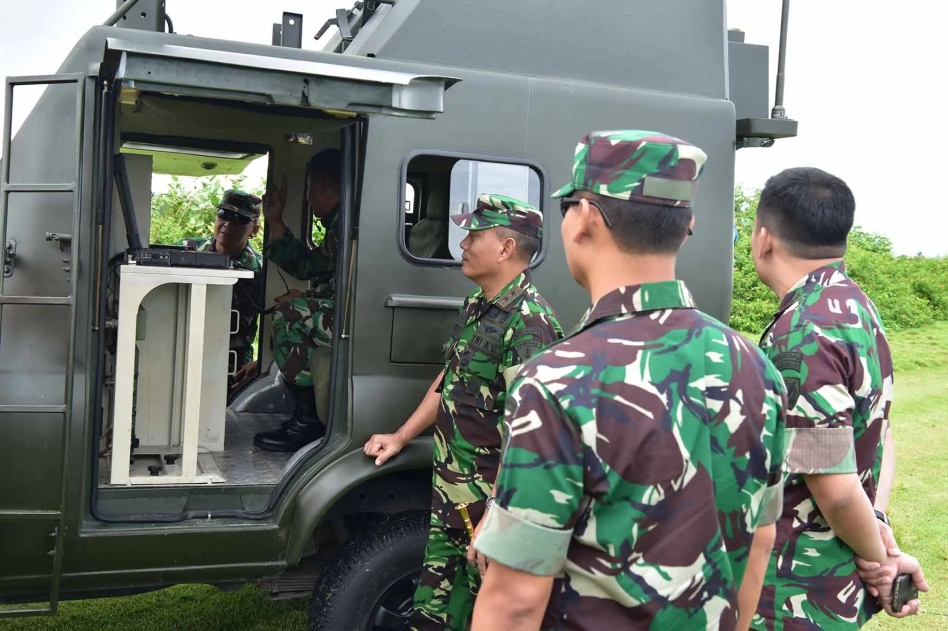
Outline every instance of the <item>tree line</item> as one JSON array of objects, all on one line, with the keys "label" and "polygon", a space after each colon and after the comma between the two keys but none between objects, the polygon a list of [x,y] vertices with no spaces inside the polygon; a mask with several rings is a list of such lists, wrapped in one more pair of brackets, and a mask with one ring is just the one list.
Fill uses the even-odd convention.
[{"label": "tree line", "polygon": [[[933,257],[894,255],[890,239],[855,226],[851,233],[845,261],[851,277],[861,285],[880,310],[886,330],[894,331],[921,326],[935,321],[948,320],[948,257]],[[263,181],[250,182],[243,176],[214,176],[188,179],[191,185],[177,177],[172,177],[167,189],[152,196],[151,215],[151,243],[171,244],[185,238],[212,236],[217,204],[227,188],[241,188],[262,197],[264,190]],[[756,276],[750,252],[750,239],[760,191],[746,191],[740,187],[735,190],[735,223],[739,232],[734,254],[734,282],[730,325],[740,331],[751,334],[761,333],[778,307],[779,300]],[[262,251],[263,221],[261,216],[261,228],[251,242],[258,251]],[[313,227],[313,241],[318,244],[324,233],[317,222]]]},{"label": "tree line", "polygon": [[[886,330],[890,332],[923,326],[935,321],[948,320],[948,258],[894,255],[891,240],[886,237],[855,226],[851,232],[844,261],[849,275],[856,281],[879,308]],[[735,222],[739,232],[735,252],[734,283],[730,325],[740,331],[760,334],[770,321],[779,304],[777,297],[757,279],[751,255],[750,240],[759,199],[759,190],[747,192],[740,188],[735,191]]]}]

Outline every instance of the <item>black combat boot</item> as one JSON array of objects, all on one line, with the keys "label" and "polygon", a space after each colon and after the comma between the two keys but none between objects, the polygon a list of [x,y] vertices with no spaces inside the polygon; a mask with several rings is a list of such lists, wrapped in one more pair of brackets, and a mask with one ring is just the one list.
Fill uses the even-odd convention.
[{"label": "black combat boot", "polygon": [[313,387],[301,387],[286,383],[285,384],[294,401],[294,411],[292,417],[283,423],[279,430],[259,433],[254,438],[254,445],[263,450],[269,451],[294,452],[307,445],[323,437],[325,433],[325,428],[317,413],[315,404]]}]

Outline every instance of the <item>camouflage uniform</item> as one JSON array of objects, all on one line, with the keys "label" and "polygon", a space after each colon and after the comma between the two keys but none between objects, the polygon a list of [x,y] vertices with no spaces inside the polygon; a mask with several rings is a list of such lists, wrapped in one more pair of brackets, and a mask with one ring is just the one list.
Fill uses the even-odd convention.
[{"label": "camouflage uniform", "polygon": [[[259,317],[261,310],[259,304],[261,300],[261,278],[259,273],[262,269],[262,257],[248,242],[240,257],[234,261],[235,267],[255,272],[255,277],[248,279],[238,279],[233,289],[233,309],[237,311],[239,322],[237,332],[231,335],[230,348],[237,353],[237,365],[236,370],[240,370],[244,365],[254,359],[253,343],[256,336]],[[216,245],[213,237],[181,240],[178,244],[204,252],[214,252]]]},{"label": "camouflage uniform", "polygon": [[777,524],[775,547],[752,628],[779,631],[859,628],[882,609],[866,590],[857,572],[854,552],[832,532],[803,479],[804,474],[857,473],[870,501],[874,501],[880,474],[884,440],[893,393],[893,363],[883,326],[875,305],[847,275],[842,261],[812,271],[788,292],[760,344],[782,374],[788,389],[786,482],[783,512]]},{"label": "camouflage uniform", "polygon": [[[527,362],[511,386],[506,409],[506,439],[496,497],[474,547],[491,560],[523,572],[555,578],[541,628],[580,630],[654,629],[659,630],[734,629],[738,615],[737,595],[756,528],[775,521],[781,502],[780,471],[785,390],[779,374],[759,349],[716,319],[699,311],[683,281],[670,280],[616,288],[592,304],[572,334]],[[653,132],[598,132],[583,138],[577,151],[573,182],[555,194],[565,198],[577,190],[668,207],[688,207],[706,158],[701,149]]]},{"label": "camouflage uniform", "polygon": [[332,340],[335,283],[334,278],[337,250],[337,230],[338,208],[329,217],[322,220],[325,228],[325,236],[317,248],[310,248],[288,231],[278,239],[264,245],[264,256],[297,279],[315,281],[314,285],[300,297],[290,298],[276,305],[272,322],[272,346],[276,362],[285,380],[294,386],[313,388],[313,381],[309,366],[312,351],[318,346],[331,346]]},{"label": "camouflage uniform", "polygon": [[[434,433],[433,486],[430,528],[420,585],[415,592],[413,629],[466,630],[481,577],[465,560],[469,538],[456,504],[469,501],[470,518],[475,525],[484,512],[484,504],[495,481],[500,455],[502,415],[508,382],[521,363],[545,346],[562,337],[563,332],[551,308],[531,284],[528,271],[510,281],[493,299],[487,301],[480,287],[469,294],[458,313],[450,341],[446,346],[444,379],[439,387],[441,403]],[[482,195],[474,212],[451,217],[462,229],[479,230],[504,226],[539,238],[543,219],[538,211],[518,200],[496,195]]]},{"label": "camouflage uniform", "polygon": [[[262,260],[261,255],[247,242],[240,256],[232,261],[236,267],[255,272],[251,279],[238,279],[232,290],[232,308],[238,312],[238,329],[230,338],[230,349],[236,352],[237,358],[235,371],[240,369],[247,363],[253,360],[253,343],[256,335],[259,315],[263,310],[260,306],[263,279],[261,278]],[[232,222],[245,226],[258,221],[262,202],[260,197],[241,190],[231,189],[224,192],[216,207],[217,221]],[[179,241],[176,245],[182,245],[199,251],[216,252],[216,240],[213,236],[204,238],[186,239]]]}]

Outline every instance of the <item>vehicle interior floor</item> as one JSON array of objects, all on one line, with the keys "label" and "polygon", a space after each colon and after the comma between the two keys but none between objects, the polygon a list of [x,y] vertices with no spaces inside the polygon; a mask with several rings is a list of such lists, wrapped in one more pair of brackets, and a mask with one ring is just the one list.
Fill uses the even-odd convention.
[{"label": "vehicle interior floor", "polygon": [[[225,424],[225,451],[199,453],[199,466],[222,477],[226,486],[245,486],[276,485],[283,475],[287,464],[294,454],[290,452],[270,452],[261,450],[253,445],[253,438],[259,432],[279,429],[287,414],[279,414],[234,412],[228,409]],[[108,459],[103,457],[100,461],[99,472],[99,488],[108,488],[110,475]],[[148,458],[138,458],[132,465],[133,474],[148,475],[147,468]]]}]

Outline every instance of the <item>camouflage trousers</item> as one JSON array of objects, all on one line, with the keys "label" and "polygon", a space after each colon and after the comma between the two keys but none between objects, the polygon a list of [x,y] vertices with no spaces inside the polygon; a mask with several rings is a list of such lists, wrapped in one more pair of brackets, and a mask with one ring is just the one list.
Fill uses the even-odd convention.
[{"label": "camouflage trousers", "polygon": [[475,597],[480,585],[480,573],[466,561],[467,547],[470,540],[466,530],[446,527],[434,512],[431,519],[428,539],[420,582],[414,595],[413,605],[415,610],[411,622],[411,630],[416,631],[466,631],[471,621]]},{"label": "camouflage trousers", "polygon": [[331,347],[334,301],[332,297],[297,297],[288,299],[276,305],[273,317],[271,345],[278,366],[284,378],[288,383],[302,387],[312,387],[314,383],[310,370],[310,360],[314,349],[318,346]]}]

